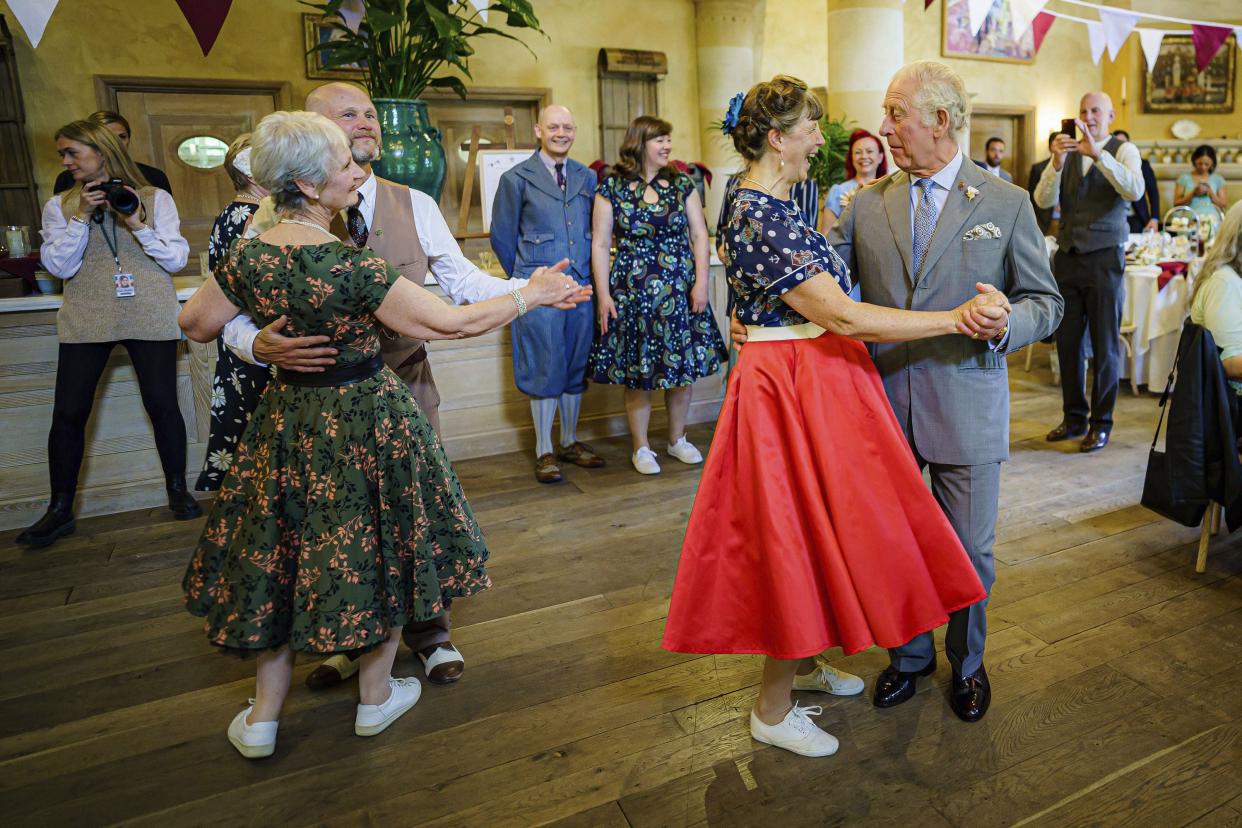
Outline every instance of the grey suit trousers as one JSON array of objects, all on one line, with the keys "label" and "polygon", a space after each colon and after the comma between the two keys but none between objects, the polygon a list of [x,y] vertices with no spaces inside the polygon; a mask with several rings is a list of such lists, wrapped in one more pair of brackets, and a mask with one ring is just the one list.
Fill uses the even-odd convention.
[{"label": "grey suit trousers", "polygon": [[[933,496],[946,515],[968,554],[979,578],[988,594],[996,577],[993,549],[998,511],[999,487],[1001,466],[999,462],[980,465],[953,465],[928,463],[915,449],[915,453],[920,469],[929,469]],[[982,666],[987,631],[986,600],[951,614],[946,631],[945,650],[950,663],[959,675],[970,676]],[[929,630],[902,646],[889,651],[892,667],[903,672],[915,672],[926,666],[934,656],[934,634]],[[907,438],[915,445],[907,428]]]}]

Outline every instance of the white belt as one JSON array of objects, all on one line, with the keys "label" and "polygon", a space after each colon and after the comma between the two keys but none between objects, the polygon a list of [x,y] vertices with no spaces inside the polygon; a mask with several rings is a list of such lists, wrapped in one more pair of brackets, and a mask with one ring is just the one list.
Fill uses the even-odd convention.
[{"label": "white belt", "polygon": [[824,328],[814,323],[808,322],[802,324],[778,327],[752,326],[747,324],[746,329],[749,342],[764,341],[781,341],[817,338],[826,332]]}]

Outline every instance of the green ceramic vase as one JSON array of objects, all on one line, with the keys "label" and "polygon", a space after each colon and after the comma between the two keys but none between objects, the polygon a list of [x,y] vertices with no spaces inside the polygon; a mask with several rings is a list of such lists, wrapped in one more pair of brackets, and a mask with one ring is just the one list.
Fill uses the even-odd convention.
[{"label": "green ceramic vase", "polygon": [[441,131],[430,124],[426,101],[418,100],[375,98],[374,102],[381,124],[383,135],[383,144],[381,156],[374,166],[379,176],[420,190],[438,201],[442,191],[446,173],[446,156],[441,141]]}]

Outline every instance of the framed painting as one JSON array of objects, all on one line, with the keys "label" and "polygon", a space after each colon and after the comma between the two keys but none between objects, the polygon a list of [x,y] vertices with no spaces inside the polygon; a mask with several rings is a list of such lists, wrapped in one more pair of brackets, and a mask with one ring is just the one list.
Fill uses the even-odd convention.
[{"label": "framed painting", "polygon": [[942,56],[949,57],[1027,64],[1034,63],[1036,54],[1033,31],[1029,28],[1020,38],[1014,38],[1014,27],[1009,3],[1004,0],[994,0],[985,20],[977,35],[971,33],[968,0],[943,0],[942,5]]},{"label": "framed painting", "polygon": [[1142,84],[1144,112],[1170,112],[1228,113],[1234,111],[1235,82],[1236,36],[1231,36],[1202,73],[1197,72],[1195,51],[1191,36],[1182,35],[1165,35],[1153,71],[1149,72],[1145,61],[1140,61],[1143,78]]},{"label": "framed painting", "polygon": [[311,14],[302,14],[304,46],[306,53],[306,78],[311,79],[334,80],[351,80],[362,82],[365,76],[365,66],[361,64],[353,64],[343,67],[329,69],[325,68],[325,62],[331,50],[309,51],[317,45],[330,43],[340,35],[331,26],[324,24],[322,16]]}]

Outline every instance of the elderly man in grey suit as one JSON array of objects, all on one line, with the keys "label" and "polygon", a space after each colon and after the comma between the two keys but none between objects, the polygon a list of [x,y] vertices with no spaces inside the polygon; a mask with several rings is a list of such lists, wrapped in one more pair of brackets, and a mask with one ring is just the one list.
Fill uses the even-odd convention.
[{"label": "elderly man in grey suit", "polygon": [[[948,336],[913,342],[872,345],[872,353],[889,398],[920,466],[929,469],[932,490],[966,549],[986,590],[995,579],[993,546],[998,509],[1000,463],[1008,457],[1009,398],[1005,355],[1052,334],[1061,317],[1064,306],[1049,267],[1045,244],[1026,192],[967,161],[958,146],[958,137],[968,123],[970,104],[963,82],[948,66],[930,61],[919,61],[899,69],[886,91],[882,133],[900,170],[857,193],[828,239],[850,266],[865,302],[914,310],[939,310],[957,306],[985,283],[1001,286],[1012,307],[1010,315],[974,340]],[[986,632],[985,601],[951,615],[944,648],[953,670],[951,709],[965,721],[978,721],[987,711],[991,695],[983,659]],[[917,677],[930,675],[937,665],[930,631],[890,652],[891,663],[877,680],[873,701],[877,707],[892,707],[913,697]]]}]

